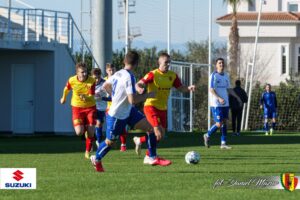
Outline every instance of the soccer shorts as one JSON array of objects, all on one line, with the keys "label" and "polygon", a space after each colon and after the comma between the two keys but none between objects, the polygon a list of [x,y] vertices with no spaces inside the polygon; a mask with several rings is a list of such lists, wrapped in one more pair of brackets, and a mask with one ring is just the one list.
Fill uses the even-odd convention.
[{"label": "soccer shorts", "polygon": [[73,125],[74,127],[80,125],[95,125],[96,123],[96,106],[88,107],[89,108],[84,108],[76,107],[72,106],[72,117]]},{"label": "soccer shorts", "polygon": [[161,125],[162,127],[166,129],[167,127],[167,111],[165,110],[160,110],[156,108],[153,106],[145,106],[144,108],[144,112],[148,121],[151,125],[153,127],[157,127]]},{"label": "soccer shorts", "polygon": [[213,115],[214,120],[217,124],[218,123],[220,122],[224,120],[222,119],[228,119],[229,107],[211,107],[211,111]]},{"label": "soccer shorts", "polygon": [[104,119],[106,115],[105,111],[103,111],[97,110],[97,118],[96,119],[102,123],[104,123]]},{"label": "soccer shorts", "polygon": [[131,127],[133,128],[139,121],[145,118],[145,116],[139,111],[134,107],[132,107],[129,117],[125,119],[118,119],[114,117],[107,114],[106,119],[107,126],[106,133],[106,139],[111,140],[117,140],[119,137],[123,132],[126,127],[127,124]]},{"label": "soccer shorts", "polygon": [[277,114],[276,109],[274,109],[264,108],[264,118],[266,119],[270,119],[278,117],[277,116]]}]

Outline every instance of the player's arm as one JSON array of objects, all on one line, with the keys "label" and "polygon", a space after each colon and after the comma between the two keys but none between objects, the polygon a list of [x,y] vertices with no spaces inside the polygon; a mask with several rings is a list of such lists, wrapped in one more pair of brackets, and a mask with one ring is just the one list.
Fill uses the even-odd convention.
[{"label": "player's arm", "polygon": [[70,85],[69,80],[64,88],[63,93],[63,94],[60,100],[60,103],[63,104],[66,102],[67,95],[68,95],[71,89],[71,83]]},{"label": "player's arm", "polygon": [[264,102],[264,92],[261,96],[259,103],[261,109],[262,109]]},{"label": "player's arm", "polygon": [[110,82],[106,81],[105,83],[104,81],[104,85],[103,83],[102,89],[106,91],[109,95],[110,97],[112,94],[112,84]]},{"label": "player's arm", "polygon": [[94,100],[95,96],[95,81],[93,84],[86,94],[79,94],[80,99],[85,102],[89,101],[89,102]]},{"label": "player's arm", "polygon": [[174,87],[179,91],[183,93],[190,92],[190,91],[194,92],[195,90],[195,85],[192,85],[188,86],[182,85],[181,81],[176,73],[176,77],[173,82],[173,87]]},{"label": "player's arm", "polygon": [[147,85],[148,84],[152,82],[153,82],[154,78],[154,75],[152,71],[148,73],[145,76],[137,82],[135,86],[137,93],[142,94],[143,94]]}]

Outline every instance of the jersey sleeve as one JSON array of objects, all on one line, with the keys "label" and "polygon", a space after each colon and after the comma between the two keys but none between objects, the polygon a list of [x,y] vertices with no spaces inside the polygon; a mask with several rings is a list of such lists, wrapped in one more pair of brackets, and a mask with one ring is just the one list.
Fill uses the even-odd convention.
[{"label": "jersey sleeve", "polygon": [[70,78],[67,82],[65,88],[66,86],[67,90],[71,90],[72,88],[72,86],[70,82]]},{"label": "jersey sleeve", "polygon": [[129,76],[124,80],[125,82],[125,86],[126,94],[134,94],[136,93],[135,86],[135,78],[134,76],[130,74],[130,76]]},{"label": "jersey sleeve", "polygon": [[215,88],[216,86],[216,84],[215,73],[212,73],[210,77],[210,83],[209,87],[211,88]]},{"label": "jersey sleeve", "polygon": [[177,74],[176,75],[175,79],[173,83],[173,87],[178,88],[182,86],[181,80],[179,78]]},{"label": "jersey sleeve", "polygon": [[88,94],[91,95],[95,95],[95,81],[89,90],[88,89]]},{"label": "jersey sleeve", "polygon": [[144,82],[144,84],[152,83],[154,79],[154,73],[152,72],[150,72],[148,73],[140,80]]}]

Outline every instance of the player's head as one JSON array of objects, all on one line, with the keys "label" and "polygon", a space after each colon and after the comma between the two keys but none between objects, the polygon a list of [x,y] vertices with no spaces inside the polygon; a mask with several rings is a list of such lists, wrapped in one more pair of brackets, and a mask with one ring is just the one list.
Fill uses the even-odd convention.
[{"label": "player's head", "polygon": [[114,65],[110,63],[106,63],[106,72],[108,76],[109,77],[113,75],[115,73],[116,69]]},{"label": "player's head", "polygon": [[87,70],[87,66],[84,62],[80,62],[76,64],[76,74],[77,76],[79,81],[84,81],[86,80],[88,76]]},{"label": "player's head", "polygon": [[241,87],[241,81],[240,80],[236,80],[235,83],[236,88],[237,87]]},{"label": "player's head", "polygon": [[268,92],[272,91],[271,90],[271,84],[266,84],[265,86],[265,90]]},{"label": "player's head", "polygon": [[167,53],[164,52],[160,54],[158,59],[159,69],[162,72],[167,72],[169,69],[171,58],[170,60],[170,55]]},{"label": "player's head", "polygon": [[139,56],[137,52],[132,50],[128,52],[125,56],[124,61],[125,67],[127,66],[133,68],[137,67],[137,66],[139,62]]},{"label": "player's head", "polygon": [[101,70],[100,68],[93,68],[91,71],[91,76],[95,79],[96,79],[97,84],[98,82],[101,78],[101,73],[102,75]]},{"label": "player's head", "polygon": [[225,62],[224,64],[224,59],[222,58],[217,58],[215,63],[216,65],[216,69],[218,73],[223,73],[224,72]]}]

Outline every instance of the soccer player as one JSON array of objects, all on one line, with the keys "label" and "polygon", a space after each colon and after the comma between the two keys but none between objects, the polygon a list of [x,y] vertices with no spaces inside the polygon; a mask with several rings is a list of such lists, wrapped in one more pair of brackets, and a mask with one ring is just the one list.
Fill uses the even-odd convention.
[{"label": "soccer player", "polygon": [[91,72],[92,77],[96,80],[95,84],[95,96],[97,113],[97,117],[95,131],[97,147],[101,143],[102,135],[102,129],[104,121],[106,109],[107,107],[107,100],[106,102],[104,98],[107,98],[107,93],[101,89],[105,81],[102,77],[101,79],[101,69],[97,68],[93,68]]},{"label": "soccer player", "polygon": [[135,129],[140,129],[147,132],[147,144],[149,152],[150,152],[148,164],[166,166],[170,164],[170,161],[158,157],[156,153],[156,136],[161,138],[161,135],[156,135],[152,132],[152,128],[142,113],[137,110],[134,106],[134,104],[145,101],[147,98],[151,98],[155,96],[155,93],[146,93],[141,95],[136,93],[135,86],[135,78],[132,71],[138,66],[139,56],[137,52],[133,51],[129,51],[125,56],[124,61],[125,67],[118,71],[104,83],[103,87],[112,97],[112,104],[108,112],[106,119],[107,124],[106,137],[105,141],[101,142],[95,156],[91,156],[91,161],[97,172],[104,172],[101,160],[110,150],[112,145],[118,138],[127,124]]},{"label": "soccer player", "polygon": [[[121,143],[120,150],[121,152],[125,152],[127,150],[126,146],[126,142],[127,136],[128,133],[126,128],[125,127],[123,131],[120,135],[120,139]],[[115,73],[116,69],[114,65],[110,63],[107,63],[106,66],[106,70],[107,76],[103,79],[107,80],[110,77]],[[111,97],[107,98],[107,107],[106,111],[107,113],[111,105]]]},{"label": "soccer player", "polygon": [[[159,141],[164,137],[167,126],[167,116],[168,98],[172,87],[176,88],[179,92],[186,92],[195,91],[195,85],[187,86],[183,86],[177,74],[169,69],[170,65],[170,58],[169,54],[165,53],[161,53],[158,60],[159,67],[156,69],[146,74],[136,85],[136,87],[139,93],[143,93],[145,88],[147,87],[147,92],[156,92],[157,95],[153,98],[148,98],[144,105],[144,112],[149,122],[152,126],[156,135],[161,135],[162,137],[156,139]],[[146,137],[134,137],[133,139],[136,146],[135,150],[138,155],[140,155],[141,148],[141,144],[146,142]],[[148,163],[149,152],[147,151],[144,159],[144,163]]]},{"label": "soccer player", "polygon": [[73,125],[77,136],[81,136],[87,132],[85,157],[89,159],[89,154],[92,148],[92,142],[94,138],[94,132],[96,121],[96,110],[94,94],[95,94],[95,79],[89,76],[88,77],[87,67],[85,63],[80,62],[76,64],[76,75],[69,78],[65,87],[63,91],[63,94],[60,100],[60,103],[63,104],[66,102],[66,98],[70,91],[73,90],[71,102],[72,110],[72,117]]},{"label": "soccer player", "polygon": [[210,83],[209,88],[210,86],[210,92],[209,94],[211,110],[215,123],[208,131],[207,133],[203,135],[204,141],[204,145],[208,148],[210,147],[209,142],[210,137],[214,133],[220,128],[221,132],[221,144],[220,149],[231,149],[231,146],[226,145],[227,129],[227,123],[229,108],[229,102],[228,93],[227,89],[230,88],[230,80],[228,75],[224,71],[224,67],[225,67],[223,58],[217,58],[216,61],[216,70],[211,74],[209,79]]},{"label": "soccer player", "polygon": [[[270,135],[272,135],[276,125],[277,109],[277,101],[275,92],[271,91],[271,85],[266,83],[265,90],[262,94],[260,101],[260,108],[264,110],[264,127],[265,135],[269,135],[269,132],[270,130]],[[272,127],[269,131],[269,127],[268,123],[268,119],[272,119]]]}]

